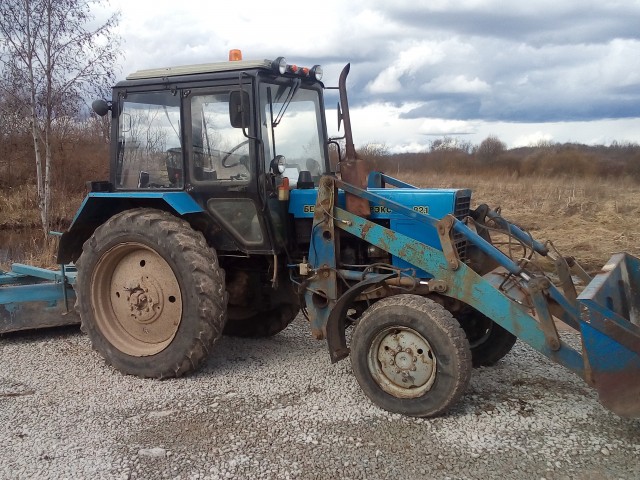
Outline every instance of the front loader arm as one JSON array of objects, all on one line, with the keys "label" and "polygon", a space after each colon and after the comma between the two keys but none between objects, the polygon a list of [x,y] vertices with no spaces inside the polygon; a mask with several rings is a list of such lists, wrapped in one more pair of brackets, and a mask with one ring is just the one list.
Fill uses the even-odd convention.
[{"label": "front loader arm", "polygon": [[[615,296],[592,295],[588,298],[581,296],[578,303],[567,297],[545,276],[527,270],[453,216],[438,219],[412,210],[407,207],[331,177],[323,177],[320,184],[315,212],[310,252],[310,263],[315,275],[308,284],[307,298],[316,302],[307,302],[314,331],[327,333],[327,323],[333,308],[340,300],[336,288],[330,288],[330,284],[335,284],[340,266],[336,245],[339,238],[336,229],[340,229],[398,257],[433,276],[428,282],[438,286],[439,293],[461,301],[473,307],[550,359],[568,368],[597,389],[602,403],[620,416],[640,417],[640,326],[630,321],[630,313],[625,317],[625,304],[628,312],[637,312],[639,290],[637,277],[638,260],[628,256],[617,264],[623,263],[627,278],[622,273],[605,280],[598,278],[598,283],[606,285],[614,283],[625,287]],[[421,222],[425,228],[437,228],[443,246],[440,250],[340,208],[334,202],[339,187],[350,193],[391,209]],[[496,270],[481,276],[456,257],[456,250],[452,246],[451,231],[460,234],[500,265]],[[554,316],[580,331],[588,341],[582,341],[582,352],[578,352],[560,339],[554,321]],[[633,272],[634,282],[628,281],[629,271]],[[318,290],[323,293],[323,302],[318,301]],[[329,337],[335,337],[336,332],[330,330]],[[611,381],[623,377],[625,382]],[[586,294],[596,288],[587,287]],[[329,329],[338,328],[332,324]]]}]

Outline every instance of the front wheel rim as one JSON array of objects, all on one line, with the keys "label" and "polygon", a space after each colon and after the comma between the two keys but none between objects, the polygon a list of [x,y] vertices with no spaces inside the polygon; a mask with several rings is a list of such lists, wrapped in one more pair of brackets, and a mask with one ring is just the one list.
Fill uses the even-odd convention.
[{"label": "front wheel rim", "polygon": [[429,342],[419,333],[415,330],[407,327],[393,326],[384,329],[377,333],[370,345],[367,362],[370,373],[378,385],[386,392],[398,398],[416,398],[420,397],[430,390],[436,378],[437,366],[436,356]]},{"label": "front wheel rim", "polygon": [[128,242],[114,246],[104,253],[96,264],[91,280],[90,293],[96,326],[111,345],[126,354],[139,357],[157,354],[166,348],[171,343],[179,328],[183,312],[182,297],[179,282],[171,267],[160,254],[148,246],[135,242]]}]

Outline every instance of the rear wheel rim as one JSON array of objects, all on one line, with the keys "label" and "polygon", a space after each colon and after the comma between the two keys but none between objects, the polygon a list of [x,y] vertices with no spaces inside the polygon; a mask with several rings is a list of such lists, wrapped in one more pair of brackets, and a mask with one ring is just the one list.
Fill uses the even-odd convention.
[{"label": "rear wheel rim", "polygon": [[169,345],[177,333],[182,317],[183,308],[180,286],[175,274],[170,266],[162,256],[152,248],[137,242],[128,242],[114,246],[104,253],[95,266],[90,287],[96,326],[113,346],[124,353],[133,356],[147,356],[159,353]]},{"label": "rear wheel rim", "polygon": [[416,398],[420,397],[430,390],[436,378],[437,362],[435,354],[429,342],[419,333],[415,330],[407,327],[393,326],[381,330],[374,338],[370,346],[368,354],[368,368],[376,383],[386,392],[398,398]]}]

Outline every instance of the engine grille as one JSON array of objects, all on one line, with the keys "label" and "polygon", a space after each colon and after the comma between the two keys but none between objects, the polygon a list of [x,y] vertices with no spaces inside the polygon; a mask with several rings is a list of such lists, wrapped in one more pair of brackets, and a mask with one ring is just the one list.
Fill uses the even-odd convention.
[{"label": "engine grille", "polygon": [[[469,215],[471,202],[471,192],[468,190],[462,190],[457,193],[455,203],[454,214],[457,219],[462,221]],[[465,262],[467,259],[467,246],[468,242],[466,238],[461,234],[454,232],[453,235],[454,244],[461,261]]]}]

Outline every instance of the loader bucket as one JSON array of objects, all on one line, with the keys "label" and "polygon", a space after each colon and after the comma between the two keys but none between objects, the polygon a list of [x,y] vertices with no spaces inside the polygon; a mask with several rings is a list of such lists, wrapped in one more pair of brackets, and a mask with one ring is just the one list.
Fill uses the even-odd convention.
[{"label": "loader bucket", "polygon": [[640,260],[628,254],[622,253],[613,256],[578,297],[580,312],[580,327],[583,339],[587,376],[598,392],[600,401],[608,409],[621,416],[630,417],[640,417]]}]

